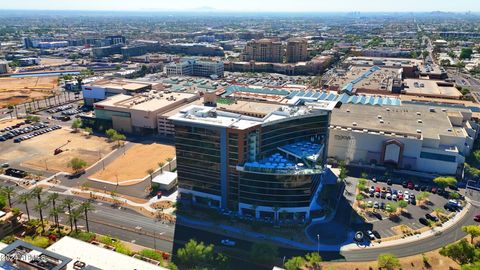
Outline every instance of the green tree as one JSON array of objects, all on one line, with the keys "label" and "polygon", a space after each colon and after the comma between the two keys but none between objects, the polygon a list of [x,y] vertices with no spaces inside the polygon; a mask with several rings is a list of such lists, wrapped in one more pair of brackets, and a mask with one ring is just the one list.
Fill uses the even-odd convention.
[{"label": "green tree", "polygon": [[225,266],[228,262],[228,258],[222,254],[214,254],[214,245],[206,245],[202,242],[198,242],[192,239],[184,246],[177,251],[177,255],[178,263],[182,266],[181,269],[215,269],[214,266],[220,269]]},{"label": "green tree", "polygon": [[74,131],[74,132],[78,132],[78,130],[82,125],[82,123],[80,119],[76,119],[72,122],[71,127]]},{"label": "green tree", "polygon": [[313,266],[321,262],[322,260],[321,256],[316,252],[312,252],[305,255],[305,260],[306,258],[307,262]]},{"label": "green tree", "polygon": [[119,146],[121,141],[122,141],[126,140],[126,136],[124,135],[119,133],[115,133],[112,137],[111,139],[112,141],[117,143],[117,146]]},{"label": "green tree", "polygon": [[472,264],[470,264],[462,265],[460,270],[479,270],[480,268],[480,261],[476,262]]},{"label": "green tree", "polygon": [[86,132],[88,136],[92,135],[93,133],[93,132],[92,128],[88,127],[85,127],[84,131]]},{"label": "green tree", "polygon": [[79,173],[82,169],[86,167],[87,165],[86,161],[83,160],[79,158],[75,157],[68,162],[67,166],[71,168],[72,168],[75,173]]},{"label": "green tree", "polygon": [[473,244],[474,238],[480,236],[480,226],[474,225],[467,225],[469,226],[464,226],[461,228],[463,232],[464,232],[470,235],[471,239],[471,244]]},{"label": "green tree", "polygon": [[111,140],[112,140],[114,135],[117,134],[117,131],[113,129],[108,129],[106,132],[107,137]]},{"label": "green tree", "polygon": [[457,184],[457,180],[453,177],[449,176],[440,176],[442,177],[438,177],[433,180],[434,183],[444,188],[451,186],[455,186]]},{"label": "green tree", "polygon": [[473,54],[473,49],[471,48],[462,48],[460,55],[460,59],[470,59],[472,54]]},{"label": "green tree", "polygon": [[301,256],[291,257],[288,261],[285,262],[284,266],[286,270],[299,270],[306,264],[306,260],[302,257]]},{"label": "green tree", "polygon": [[408,206],[408,203],[406,201],[402,200],[401,199],[398,203],[398,207],[402,209],[400,210],[402,210]]},{"label": "green tree", "polygon": [[462,265],[472,263],[475,261],[475,247],[469,243],[466,239],[463,239],[458,242],[454,243],[453,243],[441,248],[440,253],[442,256],[446,256],[451,258],[453,260]]},{"label": "green tree", "polygon": [[428,192],[422,191],[424,192],[420,192],[417,196],[416,199],[420,202],[422,202],[426,200],[427,200],[430,195],[430,193]]},{"label": "green tree", "polygon": [[401,266],[398,258],[394,255],[390,253],[384,253],[379,255],[377,261],[379,269],[380,268],[384,268],[388,270],[392,270],[396,268]]},{"label": "green tree", "polygon": [[9,207],[10,208],[12,208],[12,203],[11,198],[14,194],[15,196],[15,190],[13,186],[6,186],[2,188],[1,191],[2,194],[6,194],[4,195],[7,196]]},{"label": "green tree", "polygon": [[270,264],[274,262],[278,255],[278,249],[274,246],[270,244],[266,243],[254,243],[250,251],[250,258],[255,261],[262,264]]}]

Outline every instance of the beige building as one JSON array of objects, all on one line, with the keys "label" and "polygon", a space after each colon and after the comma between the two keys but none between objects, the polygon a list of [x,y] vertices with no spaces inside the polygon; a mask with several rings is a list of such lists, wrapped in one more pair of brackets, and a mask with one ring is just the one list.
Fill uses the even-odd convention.
[{"label": "beige building", "polygon": [[241,60],[244,61],[252,61],[252,60],[260,62],[274,62],[278,63],[283,62],[283,57],[284,53],[282,47],[282,43],[279,41],[275,41],[271,39],[262,39],[258,40],[252,40],[247,43],[243,52],[241,55]]},{"label": "beige building", "polygon": [[308,57],[307,50],[308,45],[307,44],[307,40],[302,38],[292,38],[287,41],[286,54],[286,59],[288,63],[295,63],[299,62],[306,61]]},{"label": "beige building", "polygon": [[200,98],[197,94],[183,93],[166,93],[154,91],[143,93],[132,96],[121,94],[110,97],[103,101],[94,104],[95,114],[95,122],[102,123],[106,126],[110,126],[118,131],[126,133],[146,134],[150,133],[153,134],[158,132],[158,115],[160,115],[195,101]]}]

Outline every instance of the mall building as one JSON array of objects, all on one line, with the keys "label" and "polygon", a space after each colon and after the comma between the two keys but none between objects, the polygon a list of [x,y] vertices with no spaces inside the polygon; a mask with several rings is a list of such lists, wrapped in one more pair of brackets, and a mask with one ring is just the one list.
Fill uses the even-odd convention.
[{"label": "mall building", "polygon": [[398,169],[403,169],[436,174],[444,174],[453,175],[461,173],[465,157],[469,155],[478,133],[478,125],[472,119],[472,111],[464,107],[448,107],[437,105],[403,103],[398,106],[377,106],[354,104],[344,104],[333,111],[330,126],[330,136],[328,146],[328,157],[364,165],[374,164],[391,166]]},{"label": "mall building", "polygon": [[331,112],[337,102],[322,101],[313,103],[299,102],[294,105],[277,107],[263,117],[256,117],[206,106],[189,106],[168,119],[174,122],[178,178],[180,199],[196,204],[230,210],[246,216],[273,220],[284,219],[306,220],[314,219],[324,206],[318,196],[325,185],[336,185],[337,179],[331,171],[325,167],[329,127]]}]

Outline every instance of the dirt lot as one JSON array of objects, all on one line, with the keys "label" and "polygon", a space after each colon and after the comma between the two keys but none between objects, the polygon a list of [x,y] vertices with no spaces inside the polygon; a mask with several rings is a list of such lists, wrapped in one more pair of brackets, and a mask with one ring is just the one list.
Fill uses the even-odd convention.
[{"label": "dirt lot", "polygon": [[157,170],[159,162],[163,162],[166,164],[166,159],[175,157],[175,150],[174,146],[153,143],[155,144],[138,144],[127,150],[125,154],[115,160],[106,166],[105,170],[100,171],[91,176],[90,178],[108,181],[115,183],[117,182],[117,176],[120,184],[123,182],[135,179],[142,179],[147,175],[146,171],[150,169]]},{"label": "dirt lot", "polygon": [[[18,144],[11,143],[5,147],[5,151],[0,152],[0,159],[7,160],[12,163],[20,163],[22,166],[39,170],[47,170],[53,172],[63,171],[66,172],[72,172],[67,165],[68,161],[75,157],[81,158],[87,162],[87,167],[100,159],[100,157],[105,155],[112,151],[114,144],[109,143],[103,138],[93,136],[88,138],[80,134],[72,133],[67,130],[61,129],[45,134],[36,137]],[[71,141],[61,149],[65,151],[57,155],[53,155],[54,150],[67,142]]]},{"label": "dirt lot", "polygon": [[[423,264],[422,254],[401,258],[400,257],[401,269],[406,270],[421,270],[426,269],[443,270],[454,269],[459,269],[459,265],[448,257],[441,256],[438,252],[438,250],[429,252],[424,254],[428,257],[431,266],[432,267],[428,268]],[[336,270],[368,270],[370,266],[374,269],[379,269],[376,261],[372,262],[329,262],[321,263],[324,269],[330,269],[329,266]]]},{"label": "dirt lot", "polygon": [[36,77],[14,78],[0,78],[0,108],[5,107],[9,104],[16,104],[23,103],[30,100],[34,98],[43,98],[51,95],[57,86],[57,76],[49,76],[47,77]]}]

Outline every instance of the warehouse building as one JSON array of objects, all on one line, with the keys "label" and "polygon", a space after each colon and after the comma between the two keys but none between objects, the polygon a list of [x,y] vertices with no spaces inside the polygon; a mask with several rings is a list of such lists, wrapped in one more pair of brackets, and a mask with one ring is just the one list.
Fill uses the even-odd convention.
[{"label": "warehouse building", "polygon": [[471,120],[472,116],[471,110],[464,108],[443,108],[439,106],[433,106],[406,104],[399,106],[377,106],[350,104],[343,104],[340,108],[336,108],[332,114],[328,147],[328,157],[364,165],[378,164],[403,169],[438,174],[447,174],[454,175],[460,172],[466,156],[470,154],[475,139],[478,133],[478,125]]}]

